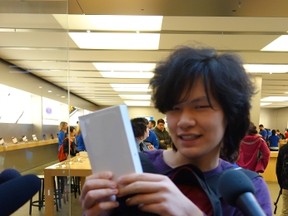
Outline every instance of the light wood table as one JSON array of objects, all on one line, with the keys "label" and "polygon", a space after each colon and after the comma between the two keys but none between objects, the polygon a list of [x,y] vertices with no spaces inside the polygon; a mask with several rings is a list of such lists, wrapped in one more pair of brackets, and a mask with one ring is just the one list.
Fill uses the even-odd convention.
[{"label": "light wood table", "polygon": [[81,177],[81,184],[83,184],[85,180],[86,176],[91,175],[92,173],[90,164],[89,160],[87,156],[76,156],[72,158],[62,162],[58,163],[55,164],[45,168],[44,171],[44,176],[45,198],[45,215],[47,216],[51,216],[55,215],[54,206],[54,180],[55,176],[77,176]]},{"label": "light wood table", "polygon": [[271,151],[270,153],[270,157],[269,162],[263,174],[262,172],[261,174],[263,177],[265,181],[270,182],[277,182],[276,171],[276,163],[278,155],[278,151]]}]

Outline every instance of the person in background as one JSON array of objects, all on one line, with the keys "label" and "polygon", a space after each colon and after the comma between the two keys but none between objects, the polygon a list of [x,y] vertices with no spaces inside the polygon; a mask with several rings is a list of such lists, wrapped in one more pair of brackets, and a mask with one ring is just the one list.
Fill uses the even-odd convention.
[{"label": "person in background", "polygon": [[150,119],[148,124],[148,128],[151,130],[153,130],[154,129],[156,125],[156,121],[152,119]]},{"label": "person in background", "polygon": [[270,158],[270,151],[265,140],[259,135],[255,125],[251,122],[249,126],[248,132],[246,136],[241,140],[240,147],[240,152],[239,157],[237,163],[240,167],[248,169],[257,172],[263,173],[267,166]]},{"label": "person in background", "polygon": [[86,149],[85,145],[81,131],[81,129],[78,121],[77,120],[76,137],[75,135],[77,150],[78,152],[85,151],[86,151]]},{"label": "person in background", "polygon": [[281,133],[279,129],[276,130],[276,135],[281,139],[285,139],[285,135]]},{"label": "person in background", "polygon": [[72,126],[68,126],[69,134],[67,130],[67,133],[68,136],[64,139],[63,144],[65,154],[72,156],[76,156],[76,155],[78,152],[75,140],[76,130],[76,128]]},{"label": "person in background", "polygon": [[276,130],[274,129],[272,130],[272,134],[273,135],[269,136],[268,141],[269,149],[272,151],[278,151],[279,149],[279,142],[280,138],[276,135]]},{"label": "person in background", "polygon": [[283,204],[282,205],[282,209],[281,216],[288,216],[288,144],[284,144],[279,150],[279,151],[276,163],[276,172],[277,180],[281,190],[282,190],[282,200]]},{"label": "person in background", "polygon": [[268,136],[267,138],[268,134],[266,129],[265,129],[263,124],[260,124],[259,127],[259,133],[266,142],[267,140]]},{"label": "person in background", "polygon": [[158,119],[157,122],[157,124],[153,131],[154,131],[157,137],[158,137],[159,145],[159,149],[167,149],[167,147],[171,147],[172,145],[172,141],[170,135],[166,129],[165,127],[165,123],[164,119]]},{"label": "person in background", "polygon": [[285,131],[284,136],[285,134],[285,138],[287,139],[288,142],[288,128],[286,128]]},{"label": "person in background", "polygon": [[[162,113],[166,115],[168,128],[173,141],[171,149],[163,150],[147,151],[141,154],[147,157],[155,167],[156,173],[132,173],[114,179],[111,171],[98,172],[86,178],[80,198],[84,216],[101,215],[114,215],[124,205],[129,210],[134,207],[140,213],[131,215],[188,216],[219,215],[227,215],[232,216],[243,215],[240,208],[231,205],[218,197],[212,202],[208,197],[208,193],[205,194],[203,184],[208,187],[206,180],[215,176],[220,175],[226,170],[230,170],[234,167],[233,163],[237,160],[240,142],[248,130],[250,119],[251,98],[254,93],[254,86],[240,59],[235,55],[227,53],[218,53],[213,48],[201,48],[182,47],[173,52],[166,60],[159,63],[150,82],[152,90],[152,100],[156,108]],[[272,216],[271,201],[267,186],[263,178],[256,173],[249,171],[257,176],[251,180],[255,188],[255,198],[267,216]],[[213,204],[220,202],[222,214],[214,211]],[[128,197],[124,203],[120,202],[118,198],[124,198]],[[205,183],[199,184],[200,175]],[[114,195],[118,199],[111,199]]]},{"label": "person in background", "polygon": [[147,125],[148,125],[148,120],[144,118],[138,117],[139,118],[135,118],[131,119],[131,123],[133,131],[137,145],[138,152],[147,151],[149,151],[150,150],[148,146],[143,142],[149,135],[149,129]]},{"label": "person in background", "polygon": [[[149,120],[148,125],[149,131],[149,135],[144,141],[144,143],[149,143],[153,145],[155,149],[158,149],[159,147],[159,142],[157,137],[153,129],[155,126],[155,121],[153,120]],[[154,125],[153,127],[153,123],[154,121]]]},{"label": "person in background", "polygon": [[68,123],[63,121],[61,123],[60,121],[59,130],[57,134],[58,140],[58,151],[60,147],[63,143],[64,139],[65,139],[68,127]]}]

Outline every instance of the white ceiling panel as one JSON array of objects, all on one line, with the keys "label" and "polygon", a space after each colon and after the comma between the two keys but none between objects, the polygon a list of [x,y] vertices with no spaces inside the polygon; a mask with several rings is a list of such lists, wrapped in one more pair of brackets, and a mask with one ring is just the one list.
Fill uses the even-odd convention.
[{"label": "white ceiling panel", "polygon": [[[74,94],[96,105],[109,106],[125,102],[119,96],[119,92],[114,91],[110,84],[148,84],[150,79],[116,78],[103,78],[98,70],[92,64],[97,62],[116,63],[154,63],[166,58],[176,46],[183,45],[211,46],[217,48],[220,52],[227,51],[235,52],[241,56],[245,64],[281,64],[288,65],[288,52],[263,52],[259,50],[281,35],[287,34],[288,28],[288,1],[284,0],[275,1],[267,0],[264,5],[263,0],[243,0],[239,1],[223,0],[207,0],[203,1],[195,0],[160,0],[156,2],[152,0],[125,0],[121,1],[113,0],[98,1],[74,0],[65,1],[57,0],[44,1],[40,0],[34,1],[21,1],[1,0],[0,5],[0,58],[9,64],[12,73],[16,72],[18,67],[64,90],[68,89]],[[97,29],[94,24],[87,21],[90,15],[152,15],[163,16],[162,30],[158,31],[147,31],[151,33],[160,33],[159,50],[152,50],[80,49],[69,37],[68,32],[107,32]],[[288,73],[281,74],[256,74],[252,75],[262,77],[261,98],[268,96],[288,96]],[[287,102],[275,102],[267,106],[272,108],[287,107]],[[22,80],[9,80],[17,85]],[[134,94],[150,94],[150,92],[134,92]],[[30,89],[32,85],[28,83],[26,89]],[[32,83],[38,86],[42,83]],[[128,91],[120,94],[132,93]],[[123,31],[132,33],[134,31]]]}]

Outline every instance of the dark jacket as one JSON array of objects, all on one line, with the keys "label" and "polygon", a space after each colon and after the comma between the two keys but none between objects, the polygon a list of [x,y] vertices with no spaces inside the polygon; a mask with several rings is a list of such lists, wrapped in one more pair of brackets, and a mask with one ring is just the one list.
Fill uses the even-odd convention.
[{"label": "dark jacket", "polygon": [[276,173],[279,186],[284,189],[288,189],[288,144],[286,144],[282,146],[279,151],[276,164]]},{"label": "dark jacket", "polygon": [[[171,138],[170,135],[166,129],[162,130],[164,131],[159,130],[156,126],[153,130],[158,138],[159,144],[159,149],[167,149],[168,146],[170,146],[171,148],[172,140]],[[164,140],[164,143],[159,142],[162,140]]]}]

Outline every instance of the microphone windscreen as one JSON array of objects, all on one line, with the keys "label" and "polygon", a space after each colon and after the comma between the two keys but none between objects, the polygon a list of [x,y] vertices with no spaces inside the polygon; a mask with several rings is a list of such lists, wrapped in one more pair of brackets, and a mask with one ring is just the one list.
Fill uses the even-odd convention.
[{"label": "microphone windscreen", "polygon": [[0,215],[7,216],[5,215],[10,215],[23,205],[35,195],[40,189],[41,185],[41,181],[37,176],[30,174],[22,176],[18,177],[17,177],[5,182],[4,183],[0,185]]},{"label": "microphone windscreen", "polygon": [[0,184],[1,184],[14,178],[22,176],[21,175],[17,170],[13,169],[6,169],[4,170],[0,173]]},{"label": "microphone windscreen", "polygon": [[218,185],[218,189],[224,200],[231,205],[236,205],[237,198],[242,194],[248,192],[255,193],[255,189],[253,184],[249,177],[242,172],[242,171],[235,169],[231,169],[226,171],[220,176]]}]

